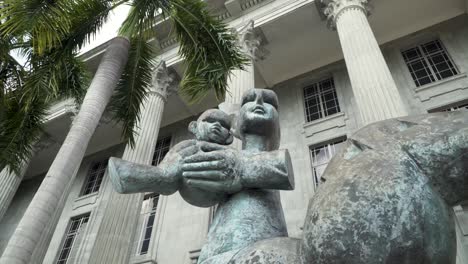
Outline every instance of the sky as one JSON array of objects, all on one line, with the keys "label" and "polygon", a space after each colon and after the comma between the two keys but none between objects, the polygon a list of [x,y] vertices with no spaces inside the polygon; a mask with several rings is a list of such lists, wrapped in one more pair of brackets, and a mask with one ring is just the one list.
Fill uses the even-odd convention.
[{"label": "sky", "polygon": [[[111,12],[107,21],[91,42],[83,47],[78,53],[81,54],[86,52],[100,45],[117,36],[118,31],[121,25],[125,19],[129,10],[130,10],[130,6],[124,4],[119,6],[112,11]],[[14,51],[11,51],[11,55],[21,64],[24,65],[26,61],[21,55]]]},{"label": "sky", "polygon": [[110,15],[107,22],[96,35],[94,40],[80,50],[80,54],[88,51],[100,45],[117,36],[118,30],[125,19],[131,6],[123,4],[114,9]]}]

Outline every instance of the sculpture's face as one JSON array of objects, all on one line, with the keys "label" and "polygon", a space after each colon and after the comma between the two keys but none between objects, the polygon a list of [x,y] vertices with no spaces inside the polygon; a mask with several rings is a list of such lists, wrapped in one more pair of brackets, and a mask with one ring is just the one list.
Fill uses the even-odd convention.
[{"label": "sculpture's face", "polygon": [[277,96],[273,91],[264,89],[251,89],[244,94],[242,100],[242,105],[239,116],[238,125],[241,134],[255,134],[265,136],[270,136],[278,131],[279,131],[278,102]]},{"label": "sculpture's face", "polygon": [[190,130],[195,134],[197,139],[200,140],[225,145],[232,144],[233,137],[230,131],[231,125],[230,117],[227,114],[220,110],[215,109],[211,109],[204,112],[199,118],[195,124],[191,124]]}]

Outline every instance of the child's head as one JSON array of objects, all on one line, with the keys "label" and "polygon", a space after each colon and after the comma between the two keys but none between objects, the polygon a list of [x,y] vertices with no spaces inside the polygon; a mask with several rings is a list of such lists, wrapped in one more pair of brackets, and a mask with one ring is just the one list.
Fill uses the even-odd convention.
[{"label": "child's head", "polygon": [[219,144],[223,145],[227,145],[231,144],[233,140],[233,136],[230,131],[231,127],[231,120],[228,114],[220,110],[216,109],[209,109],[200,116],[197,121],[192,121],[189,126],[189,131],[194,134],[197,139],[201,141],[205,141]]}]

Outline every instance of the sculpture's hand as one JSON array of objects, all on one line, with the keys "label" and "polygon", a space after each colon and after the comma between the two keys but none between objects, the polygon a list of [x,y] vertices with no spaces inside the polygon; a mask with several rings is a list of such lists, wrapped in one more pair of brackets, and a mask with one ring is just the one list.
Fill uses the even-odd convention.
[{"label": "sculpture's hand", "polygon": [[239,152],[238,150],[226,146],[205,142],[199,142],[200,151],[183,159],[184,163],[182,167],[183,173],[182,173],[187,185],[209,191],[229,193],[234,193],[239,192],[242,188],[240,176],[240,168],[242,167],[242,163]]},{"label": "sculpture's hand", "polygon": [[197,140],[186,140],[181,142],[176,145],[168,152],[163,160],[158,166],[165,171],[165,178],[176,179],[182,180],[182,167],[184,163],[184,158],[188,157],[198,152],[200,148],[197,144]]}]

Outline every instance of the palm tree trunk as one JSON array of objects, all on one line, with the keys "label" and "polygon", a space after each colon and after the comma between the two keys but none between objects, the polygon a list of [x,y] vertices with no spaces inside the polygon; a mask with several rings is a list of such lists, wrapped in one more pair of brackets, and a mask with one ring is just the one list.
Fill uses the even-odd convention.
[{"label": "palm tree trunk", "polygon": [[[67,195],[66,190],[75,177],[77,171],[83,158],[89,142],[108,103],[128,58],[128,53],[130,45],[128,39],[121,37],[117,37],[111,41],[87,92],[80,110],[74,121],[66,138],[41,185],[27,209],[8,243],[0,260],[1,264],[31,263],[31,257],[38,244],[49,243],[55,228],[48,228],[57,224],[57,212],[62,210],[63,205],[60,201]],[[40,262],[37,258],[34,262]]]}]

